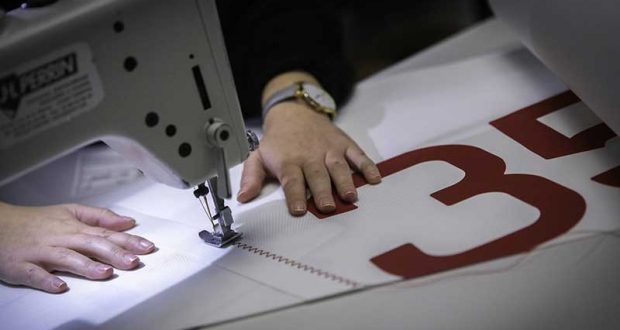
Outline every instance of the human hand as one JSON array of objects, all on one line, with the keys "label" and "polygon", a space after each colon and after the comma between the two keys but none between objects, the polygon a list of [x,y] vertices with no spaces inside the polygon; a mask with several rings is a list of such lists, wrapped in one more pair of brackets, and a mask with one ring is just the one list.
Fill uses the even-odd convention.
[{"label": "human hand", "polygon": [[68,290],[66,283],[50,272],[57,271],[69,272],[89,279],[100,280],[110,278],[113,274],[113,267],[126,270],[139,266],[139,259],[135,254],[146,254],[154,251],[154,244],[141,237],[120,232],[135,227],[135,220],[118,215],[109,210],[73,204],[67,204],[43,207],[26,207],[0,203],[0,280],[16,285],[24,285],[52,293],[59,293]]},{"label": "human hand", "polygon": [[333,212],[336,206],[332,193],[332,181],[340,198],[350,203],[357,200],[357,192],[352,179],[352,170],[360,172],[370,184],[378,184],[381,180],[380,172],[374,163],[353,140],[331,122],[326,115],[318,113],[299,101],[282,102],[273,107],[266,116],[264,124],[264,134],[258,149],[250,154],[249,158],[245,161],[242,175],[240,191],[237,198],[241,202],[248,202],[260,193],[265,179],[270,176],[278,179],[283,187],[289,211],[292,215],[304,215],[307,209],[306,188],[307,183],[314,198],[318,210],[325,213]]}]

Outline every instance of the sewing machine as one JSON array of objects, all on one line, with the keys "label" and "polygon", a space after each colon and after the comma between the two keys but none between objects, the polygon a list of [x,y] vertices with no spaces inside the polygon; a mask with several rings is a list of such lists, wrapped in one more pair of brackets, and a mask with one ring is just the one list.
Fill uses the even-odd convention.
[{"label": "sewing machine", "polygon": [[[507,158],[513,156],[508,163],[508,173],[526,173],[546,176],[582,193],[597,189],[588,195],[587,227],[558,244],[550,245],[532,253],[494,260],[430,277],[409,279],[389,278],[380,285],[372,285],[336,294],[340,272],[354,255],[365,259],[363,264],[370,265],[371,251],[365,248],[375,248],[368,238],[378,238],[377,229],[395,228],[393,236],[381,239],[387,244],[382,248],[391,248],[419,237],[432,237],[429,241],[444,240],[439,246],[451,246],[456,239],[450,239],[446,230],[424,231],[425,226],[418,226],[415,231],[386,226],[394,221],[400,225],[419,220],[427,215],[434,223],[452,221],[468,230],[456,231],[453,237],[478,238],[492,224],[475,227],[476,213],[484,215],[487,207],[495,205],[488,199],[479,199],[478,209],[471,213],[453,212],[451,217],[439,218],[432,212],[420,217],[407,217],[406,211],[387,217],[380,208],[382,199],[365,199],[355,211],[383,215],[384,224],[377,226],[376,217],[359,216],[355,219],[334,218],[330,221],[301,218],[294,220],[278,216],[287,212],[283,202],[250,205],[253,214],[246,223],[263,230],[267,234],[255,240],[256,247],[243,245],[221,258],[220,251],[198,251],[193,272],[182,267],[190,258],[171,265],[164,248],[148,258],[145,271],[124,273],[115,280],[79,287],[76,282],[70,295],[46,296],[18,288],[5,288],[0,297],[10,301],[3,306],[9,328],[29,328],[9,325],[25,320],[36,320],[45,327],[126,329],[147,328],[154,329],[187,328],[205,325],[212,329],[335,328],[349,329],[370,328],[523,328],[531,325],[544,328],[591,328],[593,324],[600,328],[615,329],[620,322],[617,311],[620,305],[617,261],[620,253],[616,227],[600,228],[605,224],[615,226],[618,192],[617,188],[602,185],[589,178],[618,164],[608,151],[601,149],[548,161],[528,151],[515,141],[496,146],[495,141],[511,141],[504,137],[488,140],[493,152],[502,153]],[[360,91],[348,107],[356,110],[349,116],[345,110],[339,120],[360,143],[377,157],[376,147],[385,154],[405,151],[417,141],[412,139],[419,130],[411,129],[411,120],[403,114],[415,113],[409,105],[420,105],[416,110],[438,111],[449,110],[459,115],[460,127],[467,127],[471,122],[461,123],[468,118],[481,124],[500,116],[500,111],[514,111],[567,89],[548,70],[524,49],[515,31],[503,23],[493,19],[480,24],[407,59],[359,84]],[[181,125],[169,112],[165,118],[159,104],[184,104],[194,107],[201,102],[193,78],[182,71],[175,80],[172,69],[165,78],[177,82],[169,92],[175,101],[168,103],[163,94],[140,92],[155,83],[146,79],[132,91],[137,94],[134,100],[115,99],[115,103],[132,102],[149,105],[133,121],[137,131],[151,132],[162,145],[176,156],[180,131],[192,126],[192,122]],[[95,57],[100,79],[104,85],[112,73],[103,71],[101,64],[111,61],[105,70],[121,70],[115,74],[124,79],[124,58],[134,56],[138,63],[133,73],[139,73],[147,63],[144,53],[135,53],[135,47],[127,41],[116,49],[124,51],[111,59]],[[106,36],[117,37],[134,29],[136,23],[128,19],[126,9],[120,17],[104,24]],[[422,189],[419,181],[410,181],[411,185],[400,185],[403,190],[413,186],[441,212],[459,205],[446,206],[429,195],[437,189],[447,187],[440,182],[432,189]],[[522,166],[521,159],[543,164],[566,162],[574,162],[566,176],[560,171],[541,171],[539,166]],[[182,48],[170,45],[167,57],[160,61],[182,58],[189,61],[186,49],[190,48],[197,59],[201,58],[193,47]],[[155,203],[149,190],[132,201],[139,214]],[[1,78],[18,70],[12,67],[22,62],[17,60],[5,66],[5,57],[12,53],[0,50]],[[215,98],[224,95],[212,91],[211,78],[204,74],[204,63],[200,62],[211,103],[215,104]],[[160,119],[153,128],[145,129],[146,114],[155,108]],[[401,88],[401,94],[410,98],[408,103],[395,103],[394,93],[396,87]],[[424,136],[424,141],[445,131],[445,121],[434,121],[440,129]],[[351,273],[354,279],[377,274],[377,269]],[[169,124],[174,124],[179,131],[172,138],[164,137]],[[367,231],[352,231],[362,220],[371,223]],[[515,212],[486,214],[503,221]],[[581,27],[583,20],[592,25],[602,21],[599,14],[596,19],[579,20],[575,27]],[[382,139],[388,133],[393,137],[395,132],[404,134],[408,139]],[[183,200],[162,200],[160,210]],[[334,251],[347,251],[348,246],[351,252],[349,257],[335,257]],[[374,188],[391,190],[390,184],[401,183],[387,181]],[[113,50],[99,43],[98,52],[114,54]],[[13,165],[0,162],[1,176],[5,181],[5,169]],[[154,238],[167,239],[169,232],[162,229]],[[435,177],[442,181],[444,176],[432,176],[422,169],[419,177]],[[343,239],[359,239],[359,244],[342,244]],[[121,290],[135,283],[141,283],[138,290]],[[171,274],[169,278],[156,281],[159,266],[159,274]],[[419,198],[402,208],[412,207],[425,199]],[[13,160],[15,156],[2,153],[2,160]],[[588,66],[566,66],[565,69],[584,69]],[[158,210],[151,213],[152,218],[163,217]],[[491,117],[483,113],[484,108],[493,109]],[[178,98],[176,93],[187,93],[188,99]],[[506,2],[516,6],[534,2]],[[270,253],[275,247],[284,251],[279,254]],[[177,223],[170,220],[170,226],[161,228],[176,228]],[[566,15],[568,10],[552,12],[557,15]],[[176,1],[181,5],[191,7],[188,1]],[[300,243],[305,236],[313,245]],[[182,278],[181,270],[194,275]],[[205,178],[213,177],[217,170],[213,169]],[[7,20],[0,33],[5,37]],[[118,125],[129,125],[129,121],[117,121]],[[109,47],[120,42],[107,40]],[[443,256],[453,256],[455,251],[448,251]],[[400,109],[400,116],[388,117]],[[616,11],[607,10],[609,19]],[[120,78],[115,84],[128,84]],[[39,137],[37,143],[44,143],[46,139]],[[372,123],[370,128],[367,121],[379,118]],[[577,131],[588,128],[577,125]],[[308,286],[306,281],[320,284]],[[193,244],[187,251],[194,253]],[[60,0],[55,6],[70,0]],[[618,84],[608,84],[610,90]],[[234,134],[244,134],[242,128]],[[52,136],[44,131],[40,136]],[[113,306],[117,308],[103,308],[99,306]],[[185,208],[179,207],[179,212],[185,212]],[[108,129],[121,130],[120,126]],[[513,197],[500,195],[507,200]],[[42,146],[38,151],[47,152]],[[569,12],[585,12],[573,9]],[[3,135],[0,145],[6,141]],[[238,224],[244,219],[238,216]],[[337,235],[345,231],[349,235]],[[141,39],[132,42],[147,42]],[[419,123],[421,128],[428,123]],[[392,213],[400,208],[391,208]],[[179,42],[173,38],[169,42]]]},{"label": "sewing machine", "polygon": [[[168,185],[184,189],[196,187],[194,194],[209,211],[206,195],[211,192],[216,213],[209,215],[214,228],[213,232],[204,231],[199,235],[208,243],[220,247],[241,235],[230,228],[234,219],[222,200],[231,196],[228,169],[244,160],[250,150],[221,31],[214,0],[190,1],[104,0],[90,1],[66,0],[18,1],[22,6],[0,14],[0,185],[85,145],[101,140],[125,157],[148,176]],[[256,137],[250,136],[250,144],[256,143]]]}]

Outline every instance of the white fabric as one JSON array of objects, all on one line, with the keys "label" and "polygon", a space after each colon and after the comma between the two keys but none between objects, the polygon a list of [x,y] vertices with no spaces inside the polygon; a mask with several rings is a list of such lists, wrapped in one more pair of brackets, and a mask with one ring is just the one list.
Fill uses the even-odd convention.
[{"label": "white fabric", "polygon": [[[427,162],[389,176],[380,185],[360,187],[356,210],[321,220],[310,214],[297,219],[288,215],[281,190],[272,186],[255,202],[245,205],[230,201],[238,229],[245,234],[239,245],[221,250],[203,245],[196,233],[209,224],[198,204],[189,191],[179,191],[151,182],[136,191],[121,190],[86,200],[137,218],[140,224],[132,233],[143,235],[156,243],[160,251],[142,258],[145,268],[128,272],[117,271],[118,277],[104,282],[92,282],[63,275],[71,288],[67,294],[51,295],[22,288],[0,286],[0,324],[7,328],[41,329],[62,326],[84,327],[104,324],[111,328],[176,328],[216,322],[366,287],[399,280],[398,276],[386,273],[370,262],[371,258],[406,243],[412,243],[428,254],[446,256],[469,250],[532,224],[540,214],[537,209],[503,193],[482,194],[448,207],[429,195],[457,182],[464,176],[462,171],[444,162]],[[420,147],[450,143],[476,146],[501,157],[507,165],[506,173],[526,173],[544,177],[578,192],[586,200],[587,210],[582,220],[567,234],[544,244],[550,245],[603,231],[619,230],[620,190],[591,181],[590,177],[620,164],[617,138],[609,142],[605,148],[546,161],[487,124],[492,120],[564,91],[566,87],[527,52],[519,51],[486,56],[454,64],[364,82],[357,87],[355,96],[338,118],[338,122],[375,160],[380,161]],[[188,282],[204,281],[194,294],[202,301],[170,301],[171,306],[151,305],[146,300],[157,295],[168,294]],[[579,112],[565,111],[544,120],[553,128],[579,117]],[[498,260],[473,266],[478,270],[489,271],[505,268],[506,264]],[[237,192],[240,170],[239,166],[232,171],[233,194]],[[150,310],[174,311],[173,323],[159,313],[146,313]],[[110,320],[129,310],[116,321]]]}]

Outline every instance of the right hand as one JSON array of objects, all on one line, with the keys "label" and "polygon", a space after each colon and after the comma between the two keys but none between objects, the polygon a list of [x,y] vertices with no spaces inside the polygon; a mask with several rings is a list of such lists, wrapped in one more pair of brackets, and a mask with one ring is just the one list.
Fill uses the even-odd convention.
[{"label": "right hand", "polygon": [[[357,191],[352,178],[352,172],[360,172],[369,184],[377,184],[381,182],[381,175],[376,165],[347,134],[331,122],[325,114],[319,113],[304,103],[295,99],[275,105],[265,116],[263,127],[264,134],[258,149],[252,152],[244,163],[239,194],[237,200],[243,203],[248,202],[258,196],[267,177],[277,178],[282,185],[290,215],[301,216],[307,212],[306,186],[310,189],[318,210],[323,213],[335,212],[336,206],[332,190],[333,186],[341,200],[352,203],[357,200]],[[263,91],[263,106],[269,97],[278,91],[297,82],[304,81],[320,86],[318,80],[309,73],[301,71],[289,71],[276,76],[269,81]]]},{"label": "right hand", "polygon": [[67,204],[43,207],[26,207],[0,203],[0,280],[16,285],[24,285],[52,293],[59,293],[68,290],[67,284],[51,272],[58,271],[69,272],[89,279],[100,280],[110,278],[113,274],[113,267],[126,270],[136,268],[140,262],[137,254],[151,253],[155,248],[153,243],[141,237],[120,232],[135,227],[135,220],[128,217],[120,216],[109,210],[74,204]]},{"label": "right hand", "polygon": [[290,215],[298,216],[305,214],[307,210],[306,186],[310,188],[318,210],[323,213],[331,213],[337,208],[331,187],[334,187],[341,200],[352,203],[357,200],[357,191],[352,178],[352,172],[360,172],[370,184],[378,184],[381,180],[380,172],[375,164],[349,136],[335,125],[324,115],[316,112],[306,105],[293,102],[284,102],[275,106],[267,116],[264,126],[264,135],[259,148],[251,153],[249,157],[244,163],[240,191],[237,198],[239,202],[247,202],[259,195],[266,177],[276,177],[282,185]]}]

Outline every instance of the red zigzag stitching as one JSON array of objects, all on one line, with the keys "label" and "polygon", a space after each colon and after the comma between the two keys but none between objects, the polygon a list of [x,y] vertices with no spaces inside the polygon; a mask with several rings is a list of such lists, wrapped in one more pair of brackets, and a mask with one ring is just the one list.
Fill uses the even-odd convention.
[{"label": "red zigzag stitching", "polygon": [[266,258],[271,259],[279,263],[283,263],[290,266],[309,273],[314,274],[327,279],[356,288],[362,286],[361,284],[357,282],[322,270],[282,256],[277,255],[268,251],[260,249],[248,244],[240,242],[236,242],[235,246],[241,249],[251,253],[257,254]]}]

